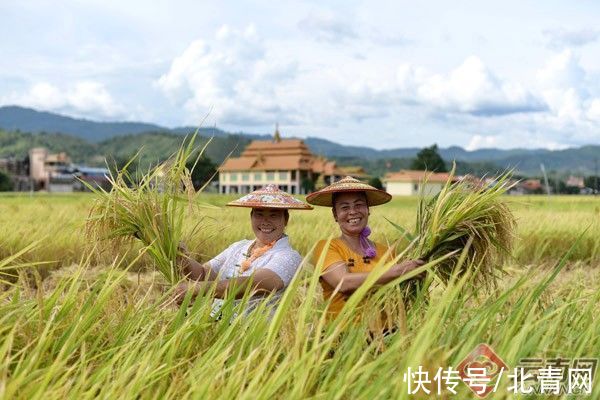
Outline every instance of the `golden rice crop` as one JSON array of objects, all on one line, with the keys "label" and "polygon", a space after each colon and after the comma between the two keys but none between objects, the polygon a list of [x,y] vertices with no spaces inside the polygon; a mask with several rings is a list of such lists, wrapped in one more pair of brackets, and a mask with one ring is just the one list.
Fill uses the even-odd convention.
[{"label": "golden rice crop", "polygon": [[495,286],[502,272],[504,262],[511,252],[516,226],[515,218],[509,208],[501,197],[511,187],[509,171],[487,185],[475,183],[469,180],[463,180],[453,183],[450,177],[438,194],[430,198],[421,194],[417,210],[415,233],[410,233],[399,225],[394,224],[407,238],[413,241],[413,246],[408,252],[409,257],[422,259],[427,261],[446,257],[443,261],[437,264],[433,270],[438,278],[444,283],[448,282],[453,275],[462,276],[470,269],[474,269],[473,279],[477,287]]},{"label": "golden rice crop", "polygon": [[[112,187],[109,192],[99,188],[89,187],[98,197],[91,210],[87,226],[88,235],[95,241],[117,241],[137,239],[144,245],[145,249],[154,261],[157,269],[169,283],[176,283],[181,277],[176,262],[179,244],[183,240],[185,210],[194,204],[195,192],[191,178],[191,171],[186,166],[198,149],[194,146],[195,135],[184,141],[177,152],[166,161],[151,169],[138,180],[127,170],[135,158],[109,178]],[[196,161],[201,157],[207,143],[199,152]]]}]

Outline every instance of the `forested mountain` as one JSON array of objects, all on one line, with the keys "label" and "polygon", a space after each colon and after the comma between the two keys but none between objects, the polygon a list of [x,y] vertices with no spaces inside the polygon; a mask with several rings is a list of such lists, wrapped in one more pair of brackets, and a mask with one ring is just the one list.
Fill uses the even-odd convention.
[{"label": "forested mountain", "polygon": [[[117,159],[129,158],[143,145],[142,159],[150,163],[166,157],[176,149],[183,136],[195,131],[194,127],[167,128],[152,124],[133,122],[97,122],[14,106],[0,107],[0,152],[0,156],[24,155],[30,147],[43,146],[53,151],[67,151],[76,162],[85,162],[94,165],[102,164],[105,157]],[[541,162],[550,170],[588,174],[594,172],[600,156],[600,145],[592,145],[555,151],[541,149],[512,149],[508,150],[494,149],[484,149],[469,151],[457,146],[438,149],[445,161],[458,160],[458,167],[470,171],[488,171],[516,167],[519,173],[539,175]],[[338,160],[339,165],[361,165],[374,175],[382,175],[385,171],[406,168],[410,165],[410,159],[416,156],[420,148],[400,148],[381,150],[358,146],[347,146],[323,139],[308,136],[304,141],[314,153]],[[207,155],[218,164],[231,152],[234,156],[239,154],[252,139],[268,139],[272,135],[266,134],[230,133],[214,127],[199,128],[199,134],[205,138],[214,136],[213,142],[207,150]]]}]

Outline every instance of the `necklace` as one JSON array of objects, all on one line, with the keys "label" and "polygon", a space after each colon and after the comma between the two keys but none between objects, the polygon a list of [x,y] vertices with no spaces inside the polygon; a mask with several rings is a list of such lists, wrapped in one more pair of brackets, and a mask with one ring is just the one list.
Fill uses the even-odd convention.
[{"label": "necklace", "polygon": [[246,256],[247,258],[240,265],[242,273],[248,270],[252,262],[264,254],[273,247],[276,241],[267,244],[259,248],[255,248],[257,242],[255,240],[248,249]]}]

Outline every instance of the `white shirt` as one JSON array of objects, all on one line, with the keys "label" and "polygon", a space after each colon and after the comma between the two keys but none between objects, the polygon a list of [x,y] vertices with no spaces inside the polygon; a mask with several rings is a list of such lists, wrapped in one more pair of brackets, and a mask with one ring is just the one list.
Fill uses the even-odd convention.
[{"label": "white shirt", "polygon": [[[288,237],[284,234],[273,246],[261,256],[255,259],[247,270],[242,273],[240,264],[248,258],[249,252],[249,248],[255,240],[242,240],[234,243],[218,255],[211,259],[208,263],[213,271],[219,274],[220,280],[230,279],[239,277],[250,276],[259,268],[265,268],[277,274],[284,284],[284,288],[276,292],[269,300],[269,305],[276,305],[281,297],[283,291],[289,284],[293,278],[302,260],[300,254],[292,248],[289,243]],[[224,303],[224,299],[214,299],[211,315],[218,318],[220,310]],[[249,300],[247,306],[244,310],[244,314],[248,313],[258,305],[264,299],[261,297],[257,297]],[[239,304],[240,300],[236,300],[235,305]],[[275,307],[271,307],[271,312],[274,312]]]}]

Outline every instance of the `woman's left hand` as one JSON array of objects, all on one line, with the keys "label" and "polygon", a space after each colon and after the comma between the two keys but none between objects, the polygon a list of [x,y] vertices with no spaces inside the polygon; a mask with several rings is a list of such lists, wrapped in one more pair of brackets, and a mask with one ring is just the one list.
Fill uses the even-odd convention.
[{"label": "woman's left hand", "polygon": [[187,282],[183,282],[178,284],[174,290],[173,298],[178,305],[182,304],[188,291],[189,290],[194,288],[189,286],[193,286],[193,283],[191,284]]}]

